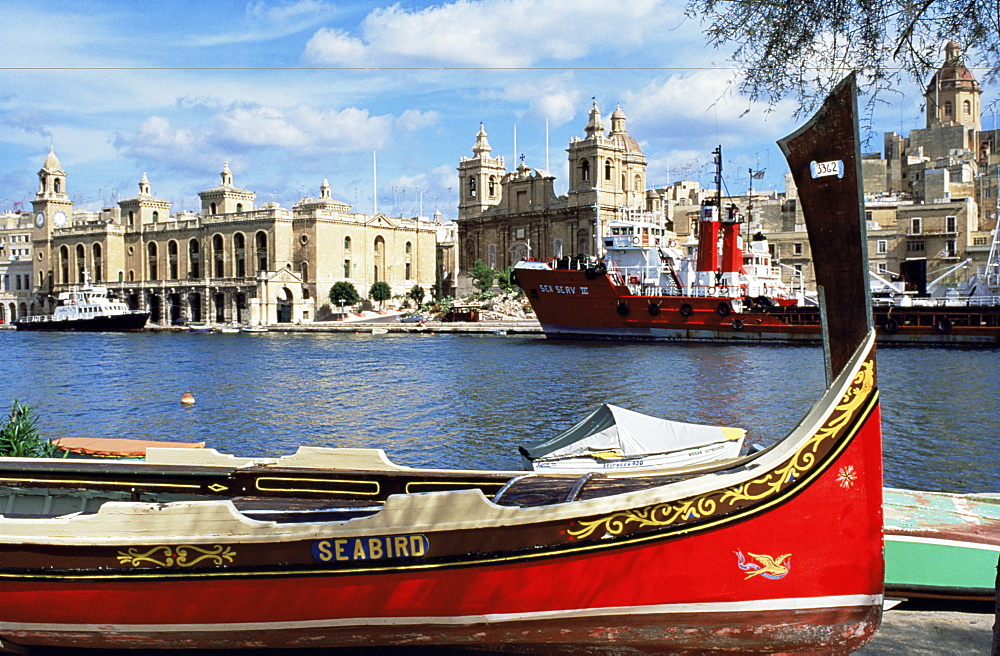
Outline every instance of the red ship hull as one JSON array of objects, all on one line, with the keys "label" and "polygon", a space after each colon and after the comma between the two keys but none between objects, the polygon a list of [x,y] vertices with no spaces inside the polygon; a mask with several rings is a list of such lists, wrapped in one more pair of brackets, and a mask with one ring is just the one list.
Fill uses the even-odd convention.
[{"label": "red ship hull", "polygon": [[[721,297],[659,296],[633,295],[627,285],[615,283],[612,274],[576,269],[560,269],[536,262],[522,262],[516,268],[517,280],[527,296],[546,336],[557,338],[763,343],[817,343],[821,341],[819,309],[814,307],[784,307],[777,305],[754,305],[752,300]],[[879,344],[949,344],[971,346],[1000,346],[1000,306],[898,306],[876,305],[873,310]]]}]

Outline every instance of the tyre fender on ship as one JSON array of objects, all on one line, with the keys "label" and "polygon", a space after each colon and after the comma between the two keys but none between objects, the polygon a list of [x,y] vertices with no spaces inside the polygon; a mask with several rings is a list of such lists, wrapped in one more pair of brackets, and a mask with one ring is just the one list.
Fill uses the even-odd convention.
[{"label": "tyre fender on ship", "polygon": [[650,302],[648,306],[648,313],[652,316],[657,316],[660,312],[660,304],[656,303]]},{"label": "tyre fender on ship", "polygon": [[683,303],[679,309],[680,314],[684,317],[689,317],[693,314],[693,309],[691,305],[687,303]]},{"label": "tyre fender on ship", "polygon": [[719,315],[724,317],[730,314],[732,308],[729,303],[724,301],[718,304],[716,310]]},{"label": "tyre fender on ship", "polygon": [[883,325],[884,331],[890,334],[894,333],[898,330],[899,324],[895,319],[888,317],[885,321]]},{"label": "tyre fender on ship", "polygon": [[619,315],[624,317],[628,315],[630,311],[628,304],[624,301],[619,301],[616,310]]},{"label": "tyre fender on ship", "polygon": [[733,320],[732,325],[734,329],[735,330],[739,331],[743,329],[744,325],[744,323],[742,319],[737,318]]},{"label": "tyre fender on ship", "polygon": [[935,327],[937,331],[941,334],[946,334],[950,332],[952,328],[952,321],[947,317],[939,317],[935,323]]}]

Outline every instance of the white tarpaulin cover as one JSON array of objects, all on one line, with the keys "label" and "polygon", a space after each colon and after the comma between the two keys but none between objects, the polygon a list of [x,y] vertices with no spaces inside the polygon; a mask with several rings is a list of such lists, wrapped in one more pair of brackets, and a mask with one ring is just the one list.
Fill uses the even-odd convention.
[{"label": "white tarpaulin cover", "polygon": [[720,442],[740,439],[746,434],[744,429],[696,424],[665,420],[608,404],[604,404],[572,427],[550,439],[527,447],[520,447],[521,454],[531,460],[544,459],[557,459],[601,454],[605,457],[630,458],[689,449]]}]

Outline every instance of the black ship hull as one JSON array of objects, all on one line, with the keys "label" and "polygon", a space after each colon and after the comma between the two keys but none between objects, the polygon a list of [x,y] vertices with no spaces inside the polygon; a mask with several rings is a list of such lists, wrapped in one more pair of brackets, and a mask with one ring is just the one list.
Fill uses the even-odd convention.
[{"label": "black ship hull", "polygon": [[149,313],[135,312],[134,313],[108,316],[91,317],[83,319],[50,320],[40,317],[34,317],[18,320],[13,323],[18,330],[41,331],[111,332],[135,332],[143,330],[149,318]]}]

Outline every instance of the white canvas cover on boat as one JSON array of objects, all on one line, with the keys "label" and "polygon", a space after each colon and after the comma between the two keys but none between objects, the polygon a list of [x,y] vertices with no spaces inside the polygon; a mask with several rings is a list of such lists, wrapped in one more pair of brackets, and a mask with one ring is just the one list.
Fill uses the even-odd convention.
[{"label": "white canvas cover on boat", "polygon": [[665,420],[609,404],[603,404],[589,415],[567,430],[545,441],[519,449],[524,456],[531,460],[544,459],[548,460],[584,456],[611,458],[631,458],[690,449],[719,442],[742,439],[746,431],[739,428],[713,426]]}]

